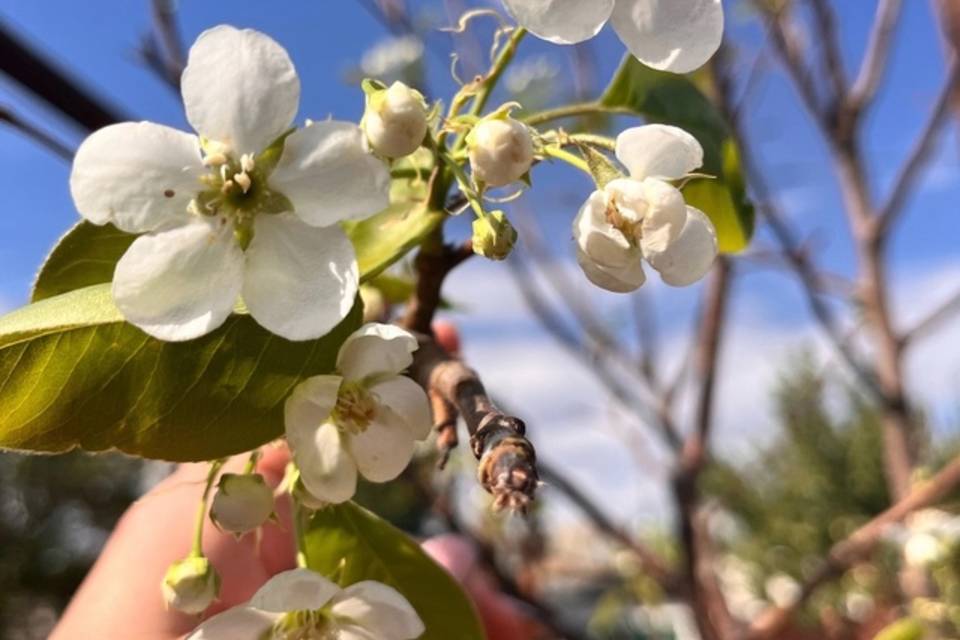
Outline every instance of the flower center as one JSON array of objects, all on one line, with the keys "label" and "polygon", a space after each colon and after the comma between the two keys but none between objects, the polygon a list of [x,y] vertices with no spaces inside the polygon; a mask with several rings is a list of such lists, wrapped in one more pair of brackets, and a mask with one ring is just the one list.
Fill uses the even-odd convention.
[{"label": "flower center", "polygon": [[274,214],[293,210],[292,203],[282,194],[270,189],[267,179],[267,163],[262,163],[252,154],[243,154],[238,158],[228,150],[217,144],[206,142],[204,146],[204,163],[211,171],[201,178],[202,189],[188,206],[188,212],[195,215],[218,217],[232,224],[237,241],[244,250],[248,247],[253,236],[253,218],[260,214]]},{"label": "flower center", "polygon": [[611,196],[608,200],[605,215],[608,222],[615,228],[621,232],[624,236],[632,245],[636,246],[639,242],[643,234],[642,225],[643,211],[638,211],[619,202],[615,196]]},{"label": "flower center", "polygon": [[329,616],[322,610],[303,610],[289,612],[276,621],[271,629],[263,640],[336,640],[338,633]]},{"label": "flower center", "polygon": [[345,383],[341,388],[338,395],[337,402],[332,415],[334,422],[341,431],[355,435],[362,433],[367,429],[377,415],[377,402],[375,396],[360,383]]}]

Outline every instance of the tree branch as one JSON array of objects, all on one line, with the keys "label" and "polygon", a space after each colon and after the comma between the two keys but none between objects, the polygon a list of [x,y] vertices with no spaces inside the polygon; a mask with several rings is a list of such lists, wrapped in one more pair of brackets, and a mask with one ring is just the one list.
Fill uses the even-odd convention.
[{"label": "tree branch", "polygon": [[0,105],[0,122],[4,122],[20,132],[30,139],[51,151],[68,162],[72,161],[74,155],[74,151],[46,132],[19,117],[19,116],[3,105]]},{"label": "tree branch", "polygon": [[902,0],[881,0],[878,4],[867,50],[857,77],[849,93],[846,106],[856,114],[863,112],[871,103],[877,92],[886,69],[894,33],[902,11]]},{"label": "tree branch", "polygon": [[746,636],[746,640],[766,640],[779,637],[791,618],[818,588],[825,583],[840,576],[847,570],[866,557],[878,546],[887,527],[903,520],[914,511],[933,505],[960,486],[960,457],[957,457],[931,479],[913,490],[903,499],[840,542],[833,546],[828,556],[802,586],[801,596],[788,607],[771,607],[757,618]]}]

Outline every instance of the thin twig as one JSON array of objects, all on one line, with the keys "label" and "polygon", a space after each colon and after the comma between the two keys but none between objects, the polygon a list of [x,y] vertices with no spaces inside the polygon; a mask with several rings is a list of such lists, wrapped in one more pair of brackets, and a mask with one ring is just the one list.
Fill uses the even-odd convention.
[{"label": "thin twig", "polygon": [[891,49],[892,39],[902,11],[902,0],[880,0],[877,7],[873,28],[871,30],[868,47],[857,78],[850,91],[847,99],[848,107],[857,113],[863,111],[875,97],[884,74]]},{"label": "thin twig", "polygon": [[910,329],[904,332],[901,339],[905,346],[913,344],[919,339],[934,331],[953,316],[960,313],[960,290],[954,294],[927,316],[921,320]]},{"label": "thin twig", "polygon": [[6,123],[23,134],[30,139],[39,144],[68,162],[72,161],[75,152],[48,133],[19,117],[8,108],[0,104],[0,122]]}]

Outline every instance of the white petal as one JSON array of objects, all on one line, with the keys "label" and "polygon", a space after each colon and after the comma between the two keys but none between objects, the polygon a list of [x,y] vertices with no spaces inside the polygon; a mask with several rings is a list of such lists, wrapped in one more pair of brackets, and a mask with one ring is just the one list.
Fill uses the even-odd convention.
[{"label": "white petal", "polygon": [[291,434],[291,430],[295,430],[298,434],[305,430],[309,434],[307,438],[312,438],[312,432],[328,419],[336,404],[339,390],[342,382],[342,378],[334,375],[321,375],[308,378],[295,387],[285,403],[285,417],[288,439],[295,438],[297,434]]},{"label": "white petal", "polygon": [[205,621],[185,638],[188,640],[260,640],[265,632],[269,630],[277,618],[278,614],[261,611],[244,606],[240,606],[225,611]]},{"label": "white petal", "polygon": [[300,83],[293,65],[286,51],[272,39],[259,32],[222,25],[203,32],[191,48],[187,65],[182,75],[181,86],[188,121],[203,137],[227,145],[237,155],[260,152],[289,128],[297,112],[300,94]]},{"label": "white petal", "polygon": [[668,180],[679,179],[692,172],[703,164],[704,153],[701,145],[692,135],[680,128],[667,125],[654,124],[626,129],[616,139],[616,156],[629,171],[632,178],[639,180],[649,177],[663,178]]},{"label": "white petal", "polygon": [[243,253],[233,236],[232,228],[216,219],[193,218],[187,225],[138,237],[117,264],[114,276],[113,295],[119,309],[127,320],[152,336],[169,341],[185,341],[204,335],[220,326],[230,314],[240,291],[243,274]]},{"label": "white petal", "polygon": [[655,178],[648,178],[642,182],[647,204],[647,210],[642,222],[642,233],[640,244],[644,253],[662,251],[680,235],[688,217],[686,205],[682,193],[673,185]]},{"label": "white petal", "polygon": [[418,440],[422,440],[428,437],[432,429],[433,423],[431,411],[427,396],[422,387],[409,378],[402,376],[397,376],[374,385],[369,389],[380,398],[381,403],[387,406],[402,419],[412,435]]},{"label": "white petal", "polygon": [[637,251],[620,231],[612,226],[606,217],[607,197],[603,192],[597,191],[590,196],[573,223],[573,235],[580,251],[596,263],[614,267],[622,267],[637,260]]},{"label": "white petal", "polygon": [[503,0],[505,6],[518,23],[540,38],[559,44],[571,44],[581,42],[591,38],[599,32],[610,17],[613,10],[614,0]]},{"label": "white petal", "polygon": [[337,362],[337,370],[348,380],[360,380],[372,376],[396,375],[407,369],[413,362],[413,354],[418,348],[417,340],[412,334],[394,325],[370,323],[363,326],[348,337],[339,351]]},{"label": "white petal", "polygon": [[370,632],[356,625],[350,624],[341,624],[336,625],[337,640],[383,640]]},{"label": "white petal", "polygon": [[149,122],[112,124],[93,133],[82,143],[75,156],[70,179],[71,194],[78,210],[88,221],[100,225],[112,223],[122,230],[133,233],[144,233],[183,223],[188,219],[187,206],[200,190],[199,178],[206,173],[201,161],[199,141],[195,136]]},{"label": "white petal", "polygon": [[254,319],[270,331],[290,340],[315,339],[328,333],[350,313],[359,287],[358,265],[353,247],[340,227],[315,228],[308,225],[291,213],[256,216],[254,237],[247,251],[242,296]]},{"label": "white petal", "polygon": [[277,574],[267,581],[254,595],[247,606],[263,611],[281,613],[293,611],[316,610],[321,608],[341,591],[336,584],[319,574],[308,569],[298,568]]},{"label": "white petal", "polygon": [[365,478],[373,482],[388,482],[399,476],[411,461],[415,447],[414,437],[401,418],[389,408],[381,405],[374,420],[362,433],[348,436],[346,445],[360,472]]},{"label": "white petal", "polygon": [[362,581],[347,588],[333,600],[331,611],[335,617],[349,619],[376,637],[385,640],[412,640],[423,634],[425,630],[424,624],[417,613],[403,595],[387,585],[373,581]]},{"label": "white petal", "polygon": [[[302,481],[310,495],[318,501],[333,504],[340,504],[351,499],[356,492],[357,478],[357,465],[347,450],[344,437],[333,423],[324,423],[319,428],[314,427],[311,438],[305,433],[300,433],[290,440],[294,458],[300,471]],[[292,437],[288,429],[288,440]]]},{"label": "white petal", "polygon": [[577,254],[577,261],[584,273],[591,282],[597,286],[615,293],[628,293],[636,290],[644,284],[646,279],[641,262],[639,258],[622,267],[609,267],[597,263],[578,249]]},{"label": "white petal", "polygon": [[715,228],[705,214],[692,207],[687,207],[688,215],[686,223],[679,236],[664,251],[645,253],[645,257],[660,274],[664,282],[672,286],[687,286],[701,279],[710,269],[718,253],[718,246]]},{"label": "white petal", "polygon": [[617,0],[611,22],[618,35],[633,55],[646,65],[656,69],[678,73],[688,73],[705,64],[719,48],[723,36],[724,16],[721,0]]},{"label": "white petal", "polygon": [[297,215],[311,225],[321,227],[345,220],[366,218],[383,210],[389,205],[390,172],[386,164],[367,151],[361,129],[354,123],[328,121],[314,123],[293,133],[286,139],[282,156],[275,170],[268,179],[270,186],[290,200]]}]

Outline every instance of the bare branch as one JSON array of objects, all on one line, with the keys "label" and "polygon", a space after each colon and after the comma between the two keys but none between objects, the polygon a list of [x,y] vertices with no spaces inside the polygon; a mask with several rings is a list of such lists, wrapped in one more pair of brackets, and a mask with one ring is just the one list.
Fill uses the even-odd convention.
[{"label": "bare branch", "polygon": [[903,334],[902,339],[904,346],[915,343],[917,340],[934,331],[941,325],[946,322],[953,316],[960,313],[960,291],[955,293],[936,309],[910,329]]},{"label": "bare branch", "polygon": [[66,161],[71,162],[74,155],[74,151],[46,132],[32,124],[21,118],[4,105],[0,105],[0,122],[6,123],[23,134],[30,139],[56,154]]},{"label": "bare branch", "polygon": [[886,68],[891,46],[892,38],[902,12],[902,0],[881,0],[877,6],[874,23],[870,35],[869,44],[858,75],[850,91],[847,102],[847,107],[858,114],[866,109],[877,93]]},{"label": "bare branch", "polygon": [[833,107],[836,108],[843,101],[847,91],[847,80],[840,48],[840,41],[838,36],[835,15],[827,0],[810,0],[819,30],[818,38],[819,48],[823,57],[823,63],[824,71],[831,80]]},{"label": "bare branch", "polygon": [[950,113],[951,103],[960,79],[960,64],[954,59],[949,68],[946,81],[937,99],[932,113],[908,158],[895,179],[890,197],[879,212],[878,233],[882,236],[886,234],[902,213],[907,201],[930,158],[935,148],[935,144],[947,121]]},{"label": "bare branch", "polygon": [[823,584],[842,575],[845,571],[868,556],[881,541],[884,533],[890,525],[900,522],[915,511],[935,504],[960,486],[960,456],[951,462],[931,479],[911,491],[907,496],[833,547],[828,556],[803,585],[801,596],[789,607],[772,607],[758,617],[746,636],[747,640],[765,640],[778,638],[791,618],[814,592]]}]

